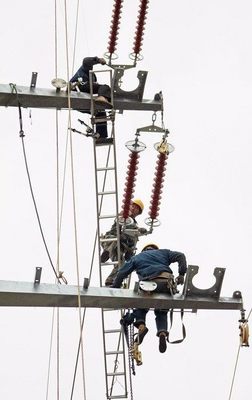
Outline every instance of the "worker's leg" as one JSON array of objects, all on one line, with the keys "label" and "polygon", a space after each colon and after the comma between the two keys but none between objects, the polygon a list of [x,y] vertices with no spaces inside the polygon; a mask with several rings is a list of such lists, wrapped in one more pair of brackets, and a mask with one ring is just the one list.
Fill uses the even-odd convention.
[{"label": "worker's leg", "polygon": [[[96,125],[96,133],[98,133],[101,138],[106,138],[108,136],[107,127],[107,122],[105,121],[101,122],[97,122]],[[97,111],[95,117],[96,115],[96,118],[106,119],[107,116],[105,111]]]},{"label": "worker's leg", "polygon": [[140,324],[144,324],[145,326],[146,314],[148,313],[149,309],[135,309],[134,311],[135,321],[134,325],[138,328]]},{"label": "worker's leg", "polygon": [[167,322],[167,318],[168,310],[156,309],[154,311],[156,318],[157,335],[159,338],[159,350],[162,354],[163,353],[166,351],[167,344],[166,346],[166,340],[168,332],[167,329],[168,327]]},{"label": "worker's leg", "polygon": [[[96,131],[100,136],[100,138],[107,138],[108,135],[107,130],[107,123],[106,121],[104,122],[97,122],[96,125]],[[102,86],[108,86],[106,85],[101,85],[95,82],[93,84],[93,94],[97,94],[107,98],[105,95],[100,94],[100,92],[103,92],[103,90],[99,88]],[[80,91],[86,93],[90,93],[90,86],[89,82],[86,83],[80,86]],[[96,118],[101,118],[106,119],[107,115],[105,111],[97,111],[95,115]],[[110,93],[111,92],[106,89],[104,89],[104,94],[105,93],[109,94],[109,98],[110,100]]]},{"label": "worker's leg", "polygon": [[98,92],[97,92],[99,96],[102,96],[105,97],[110,103],[111,99],[111,89],[108,85],[104,84],[98,84]]},{"label": "worker's leg", "polygon": [[156,318],[155,318],[157,330],[157,335],[158,337],[160,333],[163,332],[167,335],[168,331],[167,330],[168,327],[167,322],[167,315],[169,310],[155,309],[154,311]]},{"label": "worker's leg", "polygon": [[105,281],[105,285],[107,286],[111,286],[113,283],[118,271],[118,265],[115,265],[112,270],[110,274],[108,276]]},{"label": "worker's leg", "polygon": [[145,322],[146,318],[146,314],[148,313],[149,309],[135,309],[134,312],[135,319],[134,326],[136,326],[138,329],[138,334],[136,339],[134,340],[139,344],[141,344],[144,338],[148,331],[148,329],[146,326]]}]

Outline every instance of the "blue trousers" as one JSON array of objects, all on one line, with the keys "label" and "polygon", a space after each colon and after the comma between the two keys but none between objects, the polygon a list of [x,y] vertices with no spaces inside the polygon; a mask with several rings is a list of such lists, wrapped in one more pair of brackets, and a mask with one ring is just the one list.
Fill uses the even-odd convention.
[{"label": "blue trousers", "polygon": [[[93,92],[94,94],[98,94],[99,96],[103,96],[108,99],[109,102],[111,99],[111,90],[109,86],[105,84],[99,84],[95,81],[93,84]],[[99,134],[101,138],[105,138],[108,136],[107,129],[107,122],[100,122],[96,123],[96,133],[98,133]],[[86,93],[90,93],[90,86],[89,82],[87,82],[82,85],[80,85],[80,91]],[[96,117],[106,118],[107,115],[105,111],[97,111],[96,113]],[[88,110],[78,110],[81,112],[86,113],[90,113],[90,111]]]},{"label": "blue trousers", "polygon": [[[164,332],[167,334],[168,325],[167,320],[167,315],[169,310],[158,309],[154,309],[155,317],[157,331],[157,335],[158,337],[160,332]],[[148,313],[149,309],[135,309],[133,313],[135,318],[135,320],[134,324],[137,328],[141,324],[145,324],[146,318],[146,314]]]},{"label": "blue trousers", "polygon": [[[168,333],[168,327],[167,316],[169,309],[163,310],[165,309],[154,309],[156,326],[157,330],[157,336],[159,336],[159,333],[162,332]],[[148,313],[149,309],[134,309],[134,312],[133,312],[135,320],[134,324],[137,328],[140,324],[145,324],[146,318],[146,314]],[[157,282],[157,288],[153,291],[157,293],[162,293],[171,294],[170,290],[167,286],[167,282],[165,281],[160,281],[162,282]]]}]

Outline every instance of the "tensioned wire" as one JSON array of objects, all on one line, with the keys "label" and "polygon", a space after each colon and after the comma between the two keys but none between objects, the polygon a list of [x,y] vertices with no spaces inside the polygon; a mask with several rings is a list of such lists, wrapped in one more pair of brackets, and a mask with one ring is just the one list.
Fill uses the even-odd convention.
[{"label": "tensioned wire", "polygon": [[[73,210],[74,226],[75,246],[75,250],[76,272],[77,276],[78,298],[78,304],[79,324],[80,330],[81,352],[82,371],[82,375],[83,389],[84,399],[86,399],[85,375],[84,362],[84,358],[83,339],[82,335],[81,312],[80,284],[79,264],[78,249],[77,220],[75,194],[74,166],[73,157],[73,145],[72,141],[71,120],[71,100],[70,96],[69,83],[68,85],[68,129],[70,148],[71,177],[72,183],[72,192]],[[65,30],[66,50],[67,72],[67,81],[69,82],[69,58],[68,35],[68,30],[67,7],[66,0],[64,0],[65,22]]]},{"label": "tensioned wire", "polygon": [[[56,110],[56,153],[57,185],[57,269],[59,272],[59,260],[60,236],[62,220],[64,199],[66,168],[67,155],[69,138],[70,135],[70,147],[71,169],[72,191],[74,223],[75,241],[75,248],[76,268],[77,274],[78,296],[79,313],[81,346],[82,356],[82,374],[84,398],[85,400],[86,398],[84,363],[83,345],[82,341],[81,316],[80,287],[78,254],[76,213],[75,198],[74,172],[73,165],[73,149],[72,142],[71,128],[71,109],[70,94],[68,89],[68,124],[65,154],[63,180],[61,204],[61,208],[60,210],[59,195],[59,145],[58,134],[59,130],[58,123],[58,111]],[[64,0],[65,30],[66,53],[67,69],[67,77],[69,82],[69,58],[68,35],[68,31],[67,27],[68,23],[67,12],[67,7],[66,0]],[[59,348],[60,350],[59,341],[59,308],[57,308],[57,399],[59,399],[60,392],[59,389],[60,385],[59,378]],[[56,79],[58,74],[57,61],[57,46],[58,42],[57,33],[57,0],[55,0],[55,73]],[[49,361],[46,399],[48,398],[49,380],[51,359],[53,332],[54,316],[55,314],[53,310],[52,322],[51,337]],[[76,46],[77,29],[79,8],[79,0],[77,2],[77,8],[75,30],[74,46],[73,67],[74,65],[74,61]]]}]

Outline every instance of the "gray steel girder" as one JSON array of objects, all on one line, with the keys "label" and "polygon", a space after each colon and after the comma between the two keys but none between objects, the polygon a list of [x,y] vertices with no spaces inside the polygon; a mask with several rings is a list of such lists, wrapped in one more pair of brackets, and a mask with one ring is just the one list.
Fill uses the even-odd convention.
[{"label": "gray steel girder", "polygon": [[[0,84],[0,106],[11,107],[18,107],[18,101],[23,108],[45,108],[68,109],[68,95],[66,90],[56,91],[56,89],[50,89],[34,88],[16,85],[17,94],[13,91],[10,85],[6,84]],[[140,101],[134,98],[118,98],[114,97],[114,106],[116,110],[158,111],[162,110],[162,101],[146,100],[142,100]],[[70,107],[75,110],[90,110],[91,104],[90,95],[85,93],[77,92],[71,92],[70,99]]]},{"label": "gray steel girder", "polygon": [[[223,297],[216,299],[211,297],[193,296],[186,296],[182,294],[177,294],[172,297],[164,294],[148,294],[143,292],[139,293],[128,289],[116,289],[105,287],[90,287],[86,289],[80,288],[80,295],[81,307],[106,308],[120,309],[129,308],[161,308],[166,309],[170,308],[181,309],[207,309],[232,310],[234,309],[241,310],[243,306],[241,295],[237,290],[231,298]],[[78,286],[54,284],[39,284],[27,282],[4,281],[0,281],[0,306],[31,307],[78,307]]]}]

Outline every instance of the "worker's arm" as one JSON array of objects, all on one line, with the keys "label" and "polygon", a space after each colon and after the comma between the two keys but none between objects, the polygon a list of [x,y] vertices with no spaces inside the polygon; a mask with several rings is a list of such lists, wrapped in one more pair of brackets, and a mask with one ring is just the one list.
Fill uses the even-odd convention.
[{"label": "worker's arm", "polygon": [[97,64],[102,64],[103,66],[106,62],[103,58],[95,57],[85,57],[83,60],[82,66],[85,70],[89,70],[92,69],[93,66]]},{"label": "worker's arm", "polygon": [[133,272],[135,268],[134,265],[134,257],[129,261],[124,263],[122,267],[119,269],[113,284],[112,287],[115,288],[120,288],[123,281],[128,275]]},{"label": "worker's arm", "polygon": [[178,262],[178,271],[179,275],[184,276],[187,270],[187,264],[185,255],[183,253],[174,251],[169,251],[169,258],[171,263]]}]

